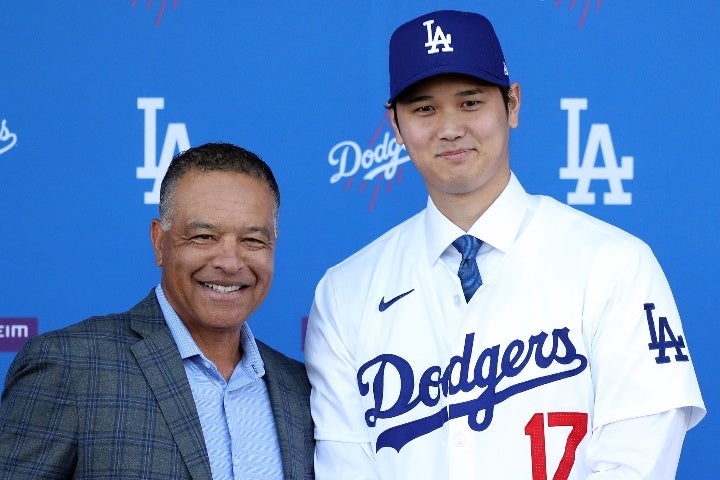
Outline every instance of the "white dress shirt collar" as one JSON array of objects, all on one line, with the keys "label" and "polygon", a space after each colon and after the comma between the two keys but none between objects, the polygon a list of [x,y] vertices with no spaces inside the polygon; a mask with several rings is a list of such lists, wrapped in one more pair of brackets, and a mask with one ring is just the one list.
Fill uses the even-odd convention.
[{"label": "white dress shirt collar", "polygon": [[427,203],[425,224],[427,246],[430,264],[436,262],[453,241],[460,236],[467,233],[484,241],[483,249],[494,248],[506,253],[518,237],[528,220],[526,214],[533,204],[532,197],[528,195],[513,173],[507,186],[481,217],[472,226],[466,233],[441,213],[429,196]]}]

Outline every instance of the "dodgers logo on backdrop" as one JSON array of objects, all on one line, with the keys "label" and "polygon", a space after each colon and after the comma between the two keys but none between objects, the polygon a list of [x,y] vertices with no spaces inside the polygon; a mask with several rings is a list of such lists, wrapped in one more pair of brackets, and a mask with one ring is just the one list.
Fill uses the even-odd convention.
[{"label": "dodgers logo on backdrop", "polygon": [[0,318],[0,352],[16,352],[31,338],[37,336],[38,332],[38,322],[37,318]]},{"label": "dodgers logo on backdrop", "polygon": [[8,129],[6,119],[2,119],[0,122],[0,155],[5,153],[10,150],[16,145],[17,141],[17,135]]},{"label": "dodgers logo on backdrop", "polygon": [[387,112],[367,148],[363,149],[358,142],[350,140],[341,141],[332,147],[328,155],[328,163],[337,170],[330,178],[330,183],[334,184],[345,178],[345,189],[349,190],[357,176],[361,176],[362,180],[359,188],[361,193],[366,191],[368,184],[374,183],[369,209],[373,210],[379,194],[383,178],[386,182],[386,192],[390,192],[393,180],[401,182],[402,165],[410,160],[406,153],[404,146],[398,144],[389,127],[389,112]]},{"label": "dodgers logo on backdrop", "polygon": [[144,166],[137,168],[136,175],[137,179],[150,179],[154,180],[152,191],[144,193],[144,204],[158,204],[162,180],[175,153],[187,150],[190,146],[186,125],[182,123],[168,123],[159,160],[157,156],[156,140],[157,136],[157,111],[164,109],[164,98],[137,98],[137,108],[144,111]]},{"label": "dodgers logo on backdrop", "polygon": [[[618,165],[616,154],[608,124],[592,124],[582,159],[580,161],[580,112],[588,109],[588,102],[586,98],[562,98],[561,103],[561,109],[568,111],[567,146],[567,167],[560,168],[559,178],[577,180],[575,191],[567,194],[567,204],[590,205],[596,204],[595,193],[589,192],[591,180],[600,180],[608,182],[610,191],[603,194],[603,204],[608,205],[630,205],[632,201],[632,194],[624,190],[622,180],[633,180],[633,156],[622,156]],[[599,166],[599,156],[602,156],[603,166]]]},{"label": "dodgers logo on backdrop", "polygon": [[[495,408],[511,397],[580,374],[588,365],[587,357],[578,352],[570,336],[570,330],[566,327],[554,329],[551,334],[542,331],[525,341],[518,339],[510,341],[507,346],[496,345],[483,349],[472,366],[475,333],[466,334],[463,352],[451,358],[446,366],[439,365],[431,366],[417,376],[410,362],[395,354],[382,354],[363,364],[356,373],[359,392],[363,397],[372,393],[373,406],[365,412],[365,423],[372,428],[378,427],[378,420],[399,417],[422,405],[432,408],[437,406],[441,397],[450,398],[459,393],[477,392],[477,398],[442,407],[428,416],[392,426],[379,433],[376,440],[376,451],[389,447],[399,452],[409,442],[440,428],[451,419],[464,418],[473,431],[484,431],[491,425]],[[399,377],[399,389],[390,394],[384,387]],[[513,384],[508,383],[511,378],[523,380]],[[542,372],[533,375],[526,373],[538,369]]]}]

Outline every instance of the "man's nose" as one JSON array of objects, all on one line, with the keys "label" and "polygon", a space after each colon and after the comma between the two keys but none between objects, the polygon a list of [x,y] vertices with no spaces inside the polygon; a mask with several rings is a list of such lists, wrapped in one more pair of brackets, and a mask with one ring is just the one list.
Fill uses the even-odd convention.
[{"label": "man's nose", "polygon": [[438,137],[445,140],[454,140],[463,136],[465,132],[465,126],[461,116],[453,112],[448,112],[438,114]]},{"label": "man's nose", "polygon": [[212,267],[223,269],[222,270],[227,273],[234,273],[242,269],[245,263],[242,256],[242,250],[238,242],[230,238],[224,238],[218,243],[216,251],[212,261]]}]

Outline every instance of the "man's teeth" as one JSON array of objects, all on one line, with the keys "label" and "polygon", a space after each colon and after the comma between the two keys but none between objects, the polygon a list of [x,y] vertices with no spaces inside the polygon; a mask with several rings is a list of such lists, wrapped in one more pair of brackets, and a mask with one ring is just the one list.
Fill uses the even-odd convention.
[{"label": "man's teeth", "polygon": [[229,293],[237,291],[241,289],[241,286],[225,286],[213,284],[205,283],[203,284],[217,292],[222,293]]}]

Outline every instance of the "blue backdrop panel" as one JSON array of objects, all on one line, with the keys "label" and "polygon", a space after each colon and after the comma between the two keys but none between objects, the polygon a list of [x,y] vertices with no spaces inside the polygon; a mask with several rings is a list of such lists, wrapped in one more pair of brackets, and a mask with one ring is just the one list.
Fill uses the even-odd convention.
[{"label": "blue backdrop panel", "polygon": [[529,192],[548,194],[639,235],[653,247],[673,288],[710,415],[687,436],[678,479],[716,478],[720,460],[713,452],[720,425],[714,413],[720,407],[715,352],[719,218],[717,194],[720,172],[717,161],[720,94],[713,84],[720,76],[718,59],[720,3],[706,0],[689,6],[676,1],[628,2],[593,0],[466,0],[462,1],[390,0],[373,4],[343,0],[306,2],[245,0],[241,2],[194,2],[187,0],[127,0],[123,2],[0,2],[0,173],[0,375],[4,375],[24,337],[68,325],[91,315],[127,310],[159,281],[149,240],[149,222],[157,213],[153,189],[168,159],[180,149],[210,141],[231,141],[257,152],[274,168],[283,194],[275,280],[269,298],[249,322],[256,335],[291,356],[302,358],[302,329],[317,281],[326,269],[426,204],[423,180],[393,140],[383,105],[387,95],[387,39],[397,24],[436,8],[468,9],[486,14],[495,24],[507,57],[511,78],[524,88],[519,128],[512,133],[511,166]]}]

